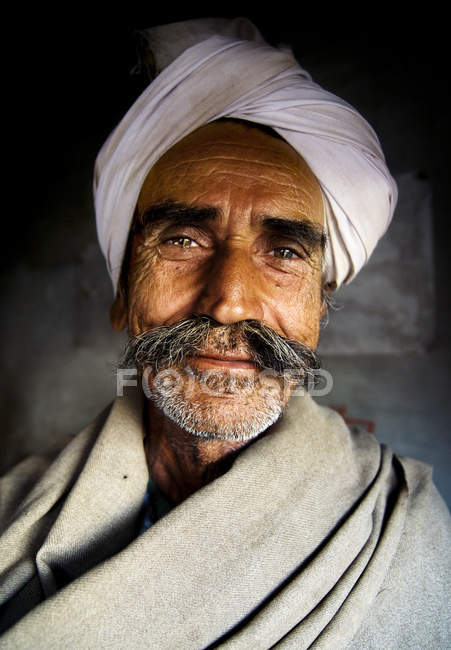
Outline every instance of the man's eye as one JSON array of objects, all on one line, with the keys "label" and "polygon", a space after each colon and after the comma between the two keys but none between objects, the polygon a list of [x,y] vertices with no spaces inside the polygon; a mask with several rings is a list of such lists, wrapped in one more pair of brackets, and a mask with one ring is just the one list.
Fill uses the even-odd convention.
[{"label": "man's eye", "polygon": [[198,246],[198,244],[192,239],[187,237],[181,236],[179,237],[175,237],[168,239],[165,243],[182,248],[189,248]]},{"label": "man's eye", "polygon": [[287,259],[298,258],[300,257],[298,253],[297,253],[293,250],[289,248],[283,247],[278,248],[274,249],[274,255],[276,258],[283,259]]}]

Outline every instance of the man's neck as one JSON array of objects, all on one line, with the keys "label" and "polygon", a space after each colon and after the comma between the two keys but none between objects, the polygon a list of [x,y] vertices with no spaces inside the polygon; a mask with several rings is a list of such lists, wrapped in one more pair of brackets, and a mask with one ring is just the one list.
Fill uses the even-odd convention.
[{"label": "man's neck", "polygon": [[147,432],[145,447],[147,462],[152,479],[167,497],[177,504],[205,485],[226,472],[230,467],[237,453],[251,442],[203,438],[190,433],[182,429],[170,420],[149,401],[146,412],[146,426]]}]

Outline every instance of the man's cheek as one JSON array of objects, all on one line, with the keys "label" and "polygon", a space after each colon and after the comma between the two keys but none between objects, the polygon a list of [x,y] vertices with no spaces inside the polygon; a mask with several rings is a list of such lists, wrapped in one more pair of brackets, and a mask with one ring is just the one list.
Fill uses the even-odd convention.
[{"label": "man's cheek", "polygon": [[129,288],[128,311],[129,317],[129,328],[132,334],[136,334],[155,326],[162,324],[167,319],[167,311],[173,301],[171,293],[171,289],[164,277],[159,273],[155,273],[154,265],[149,261],[145,263],[135,265],[130,275]]}]

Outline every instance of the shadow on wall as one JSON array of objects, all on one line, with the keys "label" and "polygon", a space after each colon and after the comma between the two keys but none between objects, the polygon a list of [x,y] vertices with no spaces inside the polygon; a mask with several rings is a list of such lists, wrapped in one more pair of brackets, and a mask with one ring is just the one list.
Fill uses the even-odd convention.
[{"label": "shadow on wall", "polygon": [[329,324],[321,338],[319,350],[322,355],[409,354],[424,354],[431,345],[435,332],[435,304],[432,193],[430,183],[418,173],[404,173],[396,177],[399,191],[399,199],[394,218],[387,232],[378,244],[368,263],[351,284],[343,286],[334,297],[335,308],[331,311]]}]

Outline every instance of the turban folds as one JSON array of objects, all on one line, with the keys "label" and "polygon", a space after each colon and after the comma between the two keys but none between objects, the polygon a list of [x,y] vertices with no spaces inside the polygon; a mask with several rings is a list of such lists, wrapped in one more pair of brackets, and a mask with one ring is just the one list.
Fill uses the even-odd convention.
[{"label": "turban folds", "polygon": [[352,279],[366,262],[391,221],[397,198],[396,184],[389,172],[376,134],[360,114],[346,102],[321,88],[297,62],[290,52],[272,47],[265,43],[257,30],[247,19],[217,19],[194,20],[150,29],[144,33],[154,57],[158,75],[136,101],[104,144],[96,160],[94,190],[98,236],[113,284],[116,289],[134,210],[143,183],[150,169],[171,146],[199,127],[222,117],[238,118],[270,126],[300,153],[319,180],[325,199],[325,226],[328,239],[325,255],[325,279],[337,286]]}]

